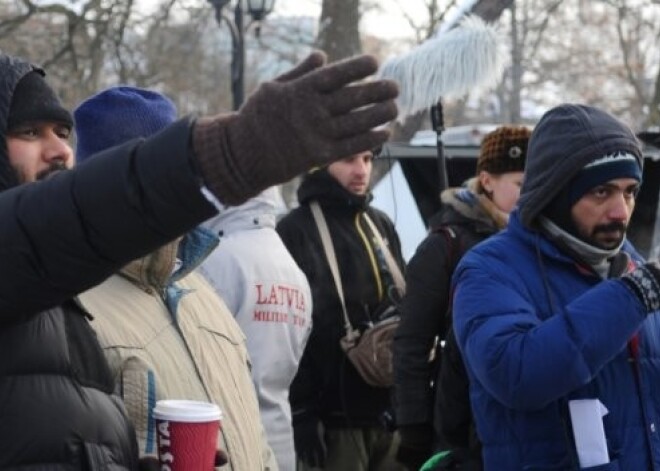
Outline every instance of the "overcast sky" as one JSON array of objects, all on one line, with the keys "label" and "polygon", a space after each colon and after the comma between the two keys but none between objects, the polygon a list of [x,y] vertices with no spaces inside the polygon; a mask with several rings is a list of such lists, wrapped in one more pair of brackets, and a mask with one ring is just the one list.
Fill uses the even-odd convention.
[{"label": "overcast sky", "polygon": [[[402,10],[420,21],[424,19],[424,0],[379,0],[379,5],[382,12],[368,12],[362,20],[361,29],[377,36],[386,36],[390,38],[399,37],[410,37],[414,34],[403,16]],[[288,15],[306,15],[319,17],[321,9],[321,0],[275,0],[275,14]],[[404,11],[400,5],[405,5]]]}]

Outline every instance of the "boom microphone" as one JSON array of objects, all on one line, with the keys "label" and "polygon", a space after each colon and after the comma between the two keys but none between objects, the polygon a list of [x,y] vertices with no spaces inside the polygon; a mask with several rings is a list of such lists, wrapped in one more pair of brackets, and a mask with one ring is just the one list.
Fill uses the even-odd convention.
[{"label": "boom microphone", "polygon": [[476,16],[466,16],[457,27],[428,40],[401,56],[389,60],[384,63],[378,73],[380,78],[391,79],[399,83],[400,93],[398,100],[399,112],[398,120],[402,121],[407,116],[437,104],[440,99],[461,96],[471,91],[478,91],[494,86],[503,74],[506,56],[503,45],[503,36],[491,25],[486,24],[482,19]]}]

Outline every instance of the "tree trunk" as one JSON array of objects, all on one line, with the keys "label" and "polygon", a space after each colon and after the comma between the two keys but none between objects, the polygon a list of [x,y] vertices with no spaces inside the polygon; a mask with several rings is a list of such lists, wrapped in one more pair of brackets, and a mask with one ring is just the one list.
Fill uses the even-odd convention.
[{"label": "tree trunk", "polygon": [[511,123],[519,123],[521,120],[521,100],[522,78],[522,56],[521,45],[519,37],[518,23],[515,2],[511,2],[510,10],[511,12],[511,51],[512,59],[511,84],[509,110],[510,120]]},{"label": "tree trunk", "polygon": [[514,0],[478,0],[471,9],[471,13],[476,15],[489,22],[492,22],[497,20],[505,9],[513,5]]},{"label": "tree trunk", "polygon": [[317,46],[327,53],[329,61],[334,61],[353,56],[362,52],[359,33],[359,26],[360,16],[359,7],[360,3],[359,0],[323,0],[320,21],[320,27],[317,39]]}]

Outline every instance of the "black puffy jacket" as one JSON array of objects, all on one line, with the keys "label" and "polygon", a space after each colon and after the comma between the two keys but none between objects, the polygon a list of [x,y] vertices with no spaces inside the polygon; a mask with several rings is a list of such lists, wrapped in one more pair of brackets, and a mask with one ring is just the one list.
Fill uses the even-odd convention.
[{"label": "black puffy jacket", "polygon": [[137,454],[134,434],[118,397],[112,394],[113,381],[87,316],[74,299],[75,295],[97,284],[128,262],[163,245],[214,214],[214,209],[199,191],[199,181],[187,159],[190,123],[184,120],[148,142],[135,141],[109,151],[72,170],[62,172],[44,181],[18,186],[8,159],[5,140],[8,108],[17,82],[33,68],[29,63],[0,54],[0,238],[0,469],[69,470],[137,470]]}]

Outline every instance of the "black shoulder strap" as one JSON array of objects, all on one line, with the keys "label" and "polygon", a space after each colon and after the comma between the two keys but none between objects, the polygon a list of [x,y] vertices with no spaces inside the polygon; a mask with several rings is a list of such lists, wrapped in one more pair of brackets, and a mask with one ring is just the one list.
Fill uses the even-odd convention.
[{"label": "black shoulder strap", "polygon": [[447,243],[448,252],[449,268],[448,272],[453,273],[459,261],[461,248],[458,232],[455,228],[445,225],[439,226],[432,229],[432,232],[437,233],[442,233]]},{"label": "black shoulder strap", "polygon": [[[458,229],[455,227],[445,225],[433,227],[432,232],[437,233],[442,233],[445,238],[447,245],[447,252],[448,268],[449,278],[453,274],[460,259],[462,246]],[[447,312],[445,313],[446,319],[446,324],[445,328],[448,330],[451,329],[452,322],[451,307],[451,300],[453,297],[453,293],[450,288],[449,293],[450,300],[448,304]],[[443,339],[446,335],[446,332],[443,332]]]}]

